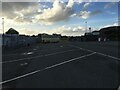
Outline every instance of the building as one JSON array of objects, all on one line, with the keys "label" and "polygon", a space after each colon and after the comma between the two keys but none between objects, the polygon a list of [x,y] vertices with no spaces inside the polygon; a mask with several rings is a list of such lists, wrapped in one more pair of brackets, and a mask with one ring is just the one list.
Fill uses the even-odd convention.
[{"label": "building", "polygon": [[100,35],[102,42],[105,38],[107,41],[116,41],[120,40],[119,37],[120,39],[120,30],[119,32],[120,26],[111,26],[113,27],[109,27],[100,29]]},{"label": "building", "polygon": [[19,35],[17,34],[4,34],[3,39],[4,37],[3,46],[6,47],[13,47],[17,45],[18,43],[18,39]]},{"label": "building", "polygon": [[93,30],[92,35],[97,36],[101,35],[100,34],[100,32],[98,31],[94,31]]},{"label": "building", "polygon": [[36,43],[37,39],[36,35],[35,37],[31,36],[21,35],[18,34],[20,33],[12,28],[11,28],[3,35],[2,36],[2,46],[5,48],[11,48],[11,47],[15,48],[29,45]]},{"label": "building", "polygon": [[82,40],[87,41],[98,41],[100,36],[100,32],[98,31],[92,31],[94,32],[85,33],[84,38],[83,36],[84,39]]},{"label": "building", "polygon": [[27,36],[25,35],[11,34],[4,34],[4,38],[3,45],[5,47],[15,47],[28,46],[26,45],[30,44],[28,45],[36,43],[36,37]]},{"label": "building", "polygon": [[120,40],[119,37],[120,39],[120,30],[119,32],[120,26],[112,26],[110,27],[103,28],[98,31],[88,32],[90,33],[85,33],[84,36],[80,37],[82,38],[82,41],[116,41]]}]

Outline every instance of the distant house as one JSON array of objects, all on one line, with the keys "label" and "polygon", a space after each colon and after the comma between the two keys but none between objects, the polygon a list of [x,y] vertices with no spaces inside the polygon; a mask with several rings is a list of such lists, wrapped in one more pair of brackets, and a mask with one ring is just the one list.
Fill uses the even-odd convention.
[{"label": "distant house", "polygon": [[82,38],[79,36],[71,36],[70,38],[69,36],[69,41],[82,41]]},{"label": "distant house", "polygon": [[83,38],[85,38],[82,40],[87,41],[98,41],[100,33],[98,32],[100,31],[92,31],[94,32],[86,33],[85,34]]},{"label": "distant house", "polygon": [[11,28],[5,33],[8,34],[12,34],[19,35],[19,32],[12,28]]},{"label": "distant house", "polygon": [[13,47],[17,45],[18,43],[18,39],[19,35],[17,34],[4,34],[4,37],[3,46],[9,47]]},{"label": "distant house", "polygon": [[25,46],[29,44],[33,44],[36,43],[36,37],[34,37],[23,35],[19,35],[19,32],[15,30],[12,28],[10,28],[3,36],[2,40],[3,42],[2,46],[7,47],[18,47]]},{"label": "distant house", "polygon": [[94,31],[89,33],[85,33],[85,34],[86,35],[82,36],[82,40],[85,41],[116,41],[120,40],[119,37],[120,39],[120,26],[113,26],[111,27],[103,28],[98,31]]},{"label": "distant house", "polygon": [[102,40],[103,39],[105,38],[110,41],[115,41],[119,40],[120,35],[120,31],[118,30],[120,30],[120,26],[113,26],[112,27],[102,28],[100,31],[100,35]]},{"label": "distant house", "polygon": [[8,47],[13,47],[17,45],[18,44],[18,40],[19,32],[12,28],[10,28],[4,35],[2,39],[3,39],[3,46]]},{"label": "distant house", "polygon": [[100,34],[100,32],[98,31],[94,31],[93,30],[92,35],[99,36]]}]

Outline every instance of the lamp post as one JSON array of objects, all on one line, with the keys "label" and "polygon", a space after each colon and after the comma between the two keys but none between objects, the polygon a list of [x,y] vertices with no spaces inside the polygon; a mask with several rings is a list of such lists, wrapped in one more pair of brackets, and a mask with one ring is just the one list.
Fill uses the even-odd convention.
[{"label": "lamp post", "polygon": [[85,33],[87,33],[87,21],[85,22],[86,26],[86,29]]},{"label": "lamp post", "polygon": [[4,45],[4,18],[2,18],[2,22],[3,34],[3,47]]}]

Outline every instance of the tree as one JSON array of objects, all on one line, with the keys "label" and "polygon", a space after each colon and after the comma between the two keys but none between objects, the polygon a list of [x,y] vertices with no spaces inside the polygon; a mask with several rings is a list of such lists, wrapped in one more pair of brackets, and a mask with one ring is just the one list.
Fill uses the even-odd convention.
[{"label": "tree", "polygon": [[19,32],[12,28],[11,28],[5,33],[8,34],[19,34]]}]

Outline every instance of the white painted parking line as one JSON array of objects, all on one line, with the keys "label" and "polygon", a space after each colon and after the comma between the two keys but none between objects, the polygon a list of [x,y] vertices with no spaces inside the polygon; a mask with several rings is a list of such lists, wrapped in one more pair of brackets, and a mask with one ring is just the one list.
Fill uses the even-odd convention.
[{"label": "white painted parking line", "polygon": [[63,48],[61,47],[62,48],[59,47],[57,48],[51,49],[41,50],[37,50],[33,52],[45,51],[52,50],[57,50]]},{"label": "white painted parking line", "polygon": [[97,53],[95,52],[85,55],[72,59],[59,63],[46,68],[47,69],[48,69],[58,66],[71,62],[76,60],[90,56],[94,55],[95,54]]},{"label": "white painted parking line", "polygon": [[[21,53],[13,54],[1,55],[5,57],[8,56],[22,55],[31,55],[26,53],[32,52],[30,51],[29,52]],[[48,49],[44,50],[35,50],[34,48],[33,52],[35,53],[38,52],[43,51],[47,51]],[[60,48],[49,49],[50,50],[56,50],[64,47],[58,47]],[[33,53],[32,53],[32,54],[33,54]]]},{"label": "white painted parking line", "polygon": [[88,49],[82,48],[78,46],[72,45],[68,45],[79,49],[90,52],[96,52]]},{"label": "white painted parking line", "polygon": [[23,78],[37,73],[45,70],[52,69],[53,68],[67,63],[80,59],[90,56],[94,55],[95,54],[97,53],[95,52],[85,55],[75,58],[62,62],[51,66],[46,67],[46,68],[34,71],[23,75],[19,76],[18,77],[7,80],[6,80],[2,82],[0,82],[0,84],[8,83],[9,82]]},{"label": "white painted parking line", "polygon": [[120,90],[120,86],[119,85],[118,90]]},{"label": "white painted parking line", "polygon": [[72,45],[68,45],[82,50],[83,50],[91,52],[97,52],[95,53],[106,57],[107,57],[120,61],[120,58],[119,58],[109,55],[98,52],[87,49],[79,47],[79,46]]},{"label": "white painted parking line", "polygon": [[3,64],[15,62],[26,60],[32,60],[36,58],[44,57],[53,55],[60,54],[68,52],[75,51],[77,49],[72,49],[70,50],[59,52],[52,53],[44,55],[37,56],[33,57],[25,58],[14,60],[8,61],[0,62],[0,64]]}]

